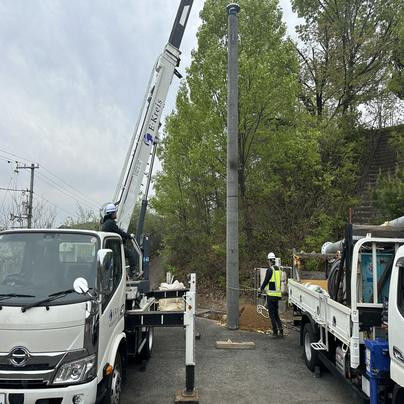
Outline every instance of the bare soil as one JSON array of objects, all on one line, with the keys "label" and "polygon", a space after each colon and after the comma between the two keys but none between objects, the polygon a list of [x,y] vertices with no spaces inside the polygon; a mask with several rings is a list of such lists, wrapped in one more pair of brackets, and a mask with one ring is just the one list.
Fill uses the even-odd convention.
[{"label": "bare soil", "polygon": [[240,329],[250,331],[260,331],[265,332],[271,328],[270,324],[270,320],[257,313],[257,309],[255,305],[251,304],[243,304],[240,309]]}]

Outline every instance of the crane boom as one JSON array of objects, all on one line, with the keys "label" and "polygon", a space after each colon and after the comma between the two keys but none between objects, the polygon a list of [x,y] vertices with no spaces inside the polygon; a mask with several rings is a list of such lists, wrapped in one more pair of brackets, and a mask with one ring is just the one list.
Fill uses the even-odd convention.
[{"label": "crane boom", "polygon": [[[158,133],[162,113],[173,76],[177,73],[175,69],[180,63],[180,52],[179,48],[194,0],[181,0],[175,21],[168,42],[153,68],[137,125],[132,138],[115,194],[114,201],[118,204],[117,221],[119,226],[127,231],[136,202],[143,182],[146,176],[146,181],[150,181],[150,175],[147,175],[146,170],[155,144],[159,142]],[[151,163],[148,170],[152,170]]]}]

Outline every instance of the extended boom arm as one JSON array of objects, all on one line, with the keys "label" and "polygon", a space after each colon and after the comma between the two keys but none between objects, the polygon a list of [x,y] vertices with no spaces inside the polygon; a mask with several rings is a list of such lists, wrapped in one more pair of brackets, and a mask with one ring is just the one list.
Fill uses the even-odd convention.
[{"label": "extended boom arm", "polygon": [[[151,76],[144,100],[141,112],[125,161],[117,189],[115,193],[114,201],[118,203],[117,221],[120,227],[127,231],[130,221],[144,178],[149,182],[151,176],[146,175],[146,171],[154,145],[158,142],[158,131],[162,113],[166,100],[168,91],[176,68],[179,64],[180,58],[180,52],[179,48],[194,0],[182,0],[171,32],[169,41],[154,67]],[[152,170],[151,163],[148,170]]]}]

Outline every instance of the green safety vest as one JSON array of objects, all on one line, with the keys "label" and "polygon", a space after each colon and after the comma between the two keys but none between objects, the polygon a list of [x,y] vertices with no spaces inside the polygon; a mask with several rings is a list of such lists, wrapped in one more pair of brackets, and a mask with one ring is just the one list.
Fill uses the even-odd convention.
[{"label": "green safety vest", "polygon": [[281,279],[282,271],[277,266],[273,266],[272,269],[272,275],[267,286],[265,287],[266,293],[268,296],[277,297],[282,297],[281,290]]}]

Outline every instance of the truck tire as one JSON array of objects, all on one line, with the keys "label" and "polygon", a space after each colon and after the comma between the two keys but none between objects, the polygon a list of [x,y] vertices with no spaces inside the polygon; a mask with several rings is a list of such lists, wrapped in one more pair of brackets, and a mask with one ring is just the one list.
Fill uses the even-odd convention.
[{"label": "truck tire", "polygon": [[315,371],[315,367],[319,365],[318,352],[314,350],[311,346],[311,342],[316,342],[314,338],[314,333],[313,328],[310,323],[305,323],[303,330],[303,337],[304,357],[307,368],[311,371]]},{"label": "truck tire", "polygon": [[145,360],[151,359],[150,358],[152,354],[154,335],[154,329],[153,327],[149,327],[145,334],[146,342],[142,349],[140,353],[140,359]]},{"label": "truck tire", "polygon": [[397,385],[395,385],[393,392],[392,400],[392,404],[399,404],[404,403],[404,388],[401,387]]},{"label": "truck tire", "polygon": [[110,384],[102,402],[102,404],[120,404],[120,397],[122,388],[123,376],[122,361],[121,356],[119,352],[117,352],[113,371]]}]

